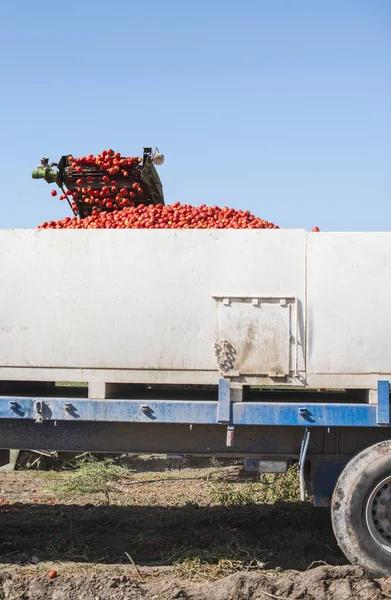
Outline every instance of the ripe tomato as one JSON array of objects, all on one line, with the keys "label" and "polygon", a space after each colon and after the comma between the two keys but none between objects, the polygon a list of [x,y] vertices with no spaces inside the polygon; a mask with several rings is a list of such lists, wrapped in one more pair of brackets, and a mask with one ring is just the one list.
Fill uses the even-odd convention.
[{"label": "ripe tomato", "polygon": [[[237,210],[227,207],[209,206],[205,204],[195,207],[177,202],[167,206],[138,204],[131,200],[144,194],[140,181],[140,164],[143,159],[136,157],[123,158],[119,152],[109,149],[95,155],[91,154],[78,158],[68,155],[68,162],[78,174],[83,174],[83,166],[90,165],[101,173],[101,179],[105,185],[97,189],[92,189],[91,185],[83,184],[82,176],[76,179],[77,191],[73,193],[72,208],[75,212],[81,207],[88,208],[89,216],[83,219],[76,217],[67,217],[59,221],[44,222],[39,228],[46,229],[86,229],[111,228],[209,229],[278,229],[277,225],[254,216],[247,210]],[[94,177],[90,174],[85,174],[86,182],[93,183]],[[61,201],[72,194],[69,189],[65,195],[60,196]],[[53,190],[51,194],[56,197],[57,192]],[[116,180],[109,176],[116,175]],[[73,202],[77,197],[78,203]],[[312,230],[319,231],[319,227]]]}]

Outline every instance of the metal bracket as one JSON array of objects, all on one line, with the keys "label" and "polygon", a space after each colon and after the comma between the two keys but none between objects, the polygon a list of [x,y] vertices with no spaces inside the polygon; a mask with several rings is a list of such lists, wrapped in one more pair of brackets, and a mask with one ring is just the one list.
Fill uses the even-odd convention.
[{"label": "metal bracket", "polygon": [[300,475],[300,500],[303,501],[305,500],[305,489],[304,470],[307,453],[310,439],[311,431],[310,427],[306,427],[303,437],[301,445],[300,455],[299,459]]},{"label": "metal bracket", "polygon": [[233,446],[234,438],[234,426],[228,426],[227,429],[226,445],[227,447],[231,447]]},{"label": "metal bracket", "polygon": [[379,425],[390,425],[390,386],[388,380],[379,380],[377,383],[377,413],[376,420]]},{"label": "metal bracket", "polygon": [[231,417],[231,395],[230,384],[229,380],[221,378],[219,381],[218,390],[217,420],[219,422],[229,422]]},{"label": "metal bracket", "polygon": [[43,423],[44,420],[43,415],[43,402],[41,401],[36,401],[35,404],[36,417],[35,422],[38,423]]}]

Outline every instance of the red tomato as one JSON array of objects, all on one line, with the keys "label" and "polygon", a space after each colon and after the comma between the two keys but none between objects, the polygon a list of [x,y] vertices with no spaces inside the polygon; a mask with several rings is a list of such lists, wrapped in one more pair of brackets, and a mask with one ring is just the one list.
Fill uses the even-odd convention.
[{"label": "red tomato", "polygon": [[[247,210],[235,210],[226,206],[222,208],[215,206],[209,207],[205,204],[195,207],[177,202],[167,206],[139,204],[131,200],[145,193],[139,182],[141,158],[135,157],[122,158],[119,152],[109,149],[95,155],[91,154],[77,158],[68,156],[68,162],[76,172],[82,174],[84,165],[89,165],[102,172],[101,177],[104,185],[94,191],[91,186],[83,187],[83,180],[80,176],[75,182],[79,186],[73,196],[72,208],[76,213],[83,205],[91,215],[83,219],[74,216],[57,221],[44,222],[39,228],[46,229],[93,229],[104,228],[109,229],[118,228],[201,229],[278,229],[277,225],[254,216]],[[60,196],[61,200],[73,195],[69,189],[65,195]],[[91,174],[85,178],[90,183],[95,179]],[[116,175],[116,180],[112,179],[109,175]],[[52,196],[57,195],[53,189]],[[77,197],[78,203],[73,202]],[[124,186],[126,178],[128,182]],[[318,227],[313,231],[319,231]]]}]

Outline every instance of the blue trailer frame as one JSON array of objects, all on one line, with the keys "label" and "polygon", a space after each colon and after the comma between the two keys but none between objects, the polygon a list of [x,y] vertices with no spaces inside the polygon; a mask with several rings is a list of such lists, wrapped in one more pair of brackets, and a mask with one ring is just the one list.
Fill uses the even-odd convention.
[{"label": "blue trailer frame", "polygon": [[182,399],[107,399],[103,400],[71,397],[8,395],[0,396],[0,434],[3,448],[107,452],[171,452],[187,454],[241,457],[247,469],[257,471],[260,459],[277,460],[281,458],[300,461],[301,496],[304,500],[304,481],[309,482],[316,506],[329,506],[336,481],[344,467],[353,455],[371,444],[390,438],[390,386],[388,380],[378,380],[377,403],[292,402],[288,391],[285,396],[287,401],[231,401],[231,386],[228,380],[220,379],[216,400],[186,400],[185,390]]},{"label": "blue trailer frame", "polygon": [[158,400],[133,399],[129,400],[116,400],[72,399],[68,398],[0,396],[0,419],[46,421],[130,422],[139,423],[202,424],[224,424],[233,427],[240,425],[263,425],[319,427],[379,427],[390,426],[389,380],[378,380],[377,404],[337,403],[261,402],[231,402],[229,381],[219,380],[218,401]]}]

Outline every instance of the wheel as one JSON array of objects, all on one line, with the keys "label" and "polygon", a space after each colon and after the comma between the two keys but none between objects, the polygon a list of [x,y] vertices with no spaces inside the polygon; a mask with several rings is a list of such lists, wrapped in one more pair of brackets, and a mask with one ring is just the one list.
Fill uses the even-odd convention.
[{"label": "wheel", "polygon": [[360,565],[375,577],[391,576],[391,439],[374,445],[364,450],[357,455],[346,465],[337,482],[333,495],[331,508],[333,529],[338,543],[344,553],[351,563]]}]

